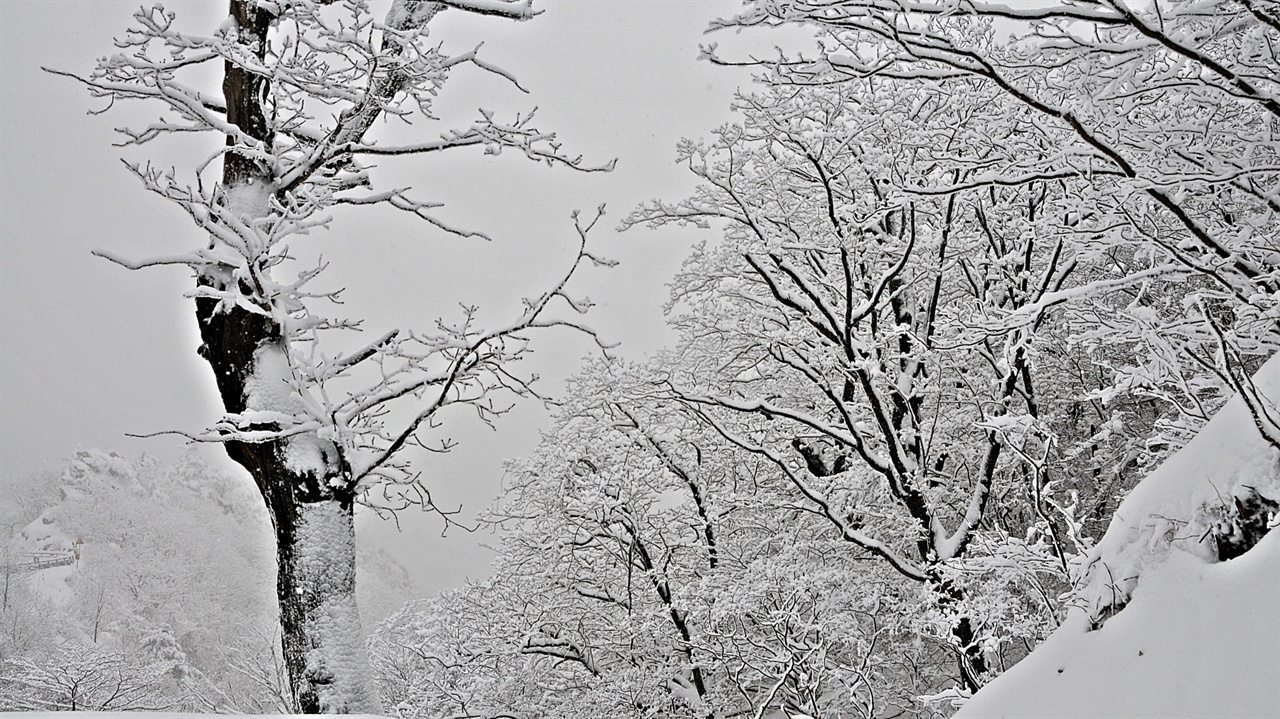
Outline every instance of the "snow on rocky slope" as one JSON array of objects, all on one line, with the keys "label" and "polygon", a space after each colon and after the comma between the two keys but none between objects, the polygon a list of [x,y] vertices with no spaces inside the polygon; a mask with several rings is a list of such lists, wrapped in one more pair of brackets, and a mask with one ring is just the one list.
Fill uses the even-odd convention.
[{"label": "snow on rocky slope", "polygon": [[[1086,559],[1075,591],[1076,604],[1063,625],[1027,658],[983,689],[964,705],[956,717],[1280,717],[1280,532],[1274,531],[1280,499],[1280,453],[1262,439],[1242,401],[1232,399],[1191,442],[1140,483],[1121,504],[1103,538]],[[1280,356],[1275,356],[1257,374],[1254,381],[1273,409],[1280,404]]]}]

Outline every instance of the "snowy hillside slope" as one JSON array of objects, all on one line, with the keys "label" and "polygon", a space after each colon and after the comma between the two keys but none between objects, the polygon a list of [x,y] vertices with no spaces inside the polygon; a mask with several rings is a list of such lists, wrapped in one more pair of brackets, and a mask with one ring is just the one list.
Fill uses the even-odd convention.
[{"label": "snowy hillside slope", "polygon": [[[1274,531],[1280,499],[1280,454],[1260,437],[1242,401],[1233,398],[1191,442],[1140,483],[1120,505],[1105,536],[1087,557],[1075,595],[1077,602],[1065,623],[1027,658],[976,694],[956,717],[1280,717],[1280,532]],[[1272,357],[1254,377],[1258,388],[1273,406],[1280,404],[1280,358]]]},{"label": "snowy hillside slope", "polygon": [[71,564],[54,564],[45,568],[33,569],[25,578],[33,589],[42,597],[56,606],[64,607],[70,603],[74,593],[70,581],[78,567],[79,554],[75,552],[75,540],[57,524],[56,519],[46,510],[9,540],[13,555],[11,559],[20,559],[29,567],[44,559],[70,557],[74,560]]}]

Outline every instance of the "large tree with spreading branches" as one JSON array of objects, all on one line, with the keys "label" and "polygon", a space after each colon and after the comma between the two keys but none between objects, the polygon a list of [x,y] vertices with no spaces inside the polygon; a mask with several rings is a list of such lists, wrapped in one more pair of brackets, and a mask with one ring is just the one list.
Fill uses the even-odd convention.
[{"label": "large tree with spreading branches", "polygon": [[[580,251],[561,278],[498,326],[481,328],[473,310],[426,333],[392,329],[359,350],[335,351],[322,339],[360,323],[317,313],[316,304],[337,298],[329,291],[311,289],[323,266],[299,270],[287,243],[326,225],[339,205],[387,206],[412,214],[440,231],[466,237],[480,234],[450,226],[433,213],[436,206],[403,189],[376,187],[369,158],[419,157],[474,147],[493,155],[507,149],[541,162],[598,171],[562,151],[554,136],[534,127],[528,114],[505,121],[483,109],[474,120],[420,141],[401,142],[382,120],[436,120],[432,105],[451,74],[465,65],[515,81],[512,76],[470,51],[449,55],[429,33],[430,22],[446,9],[518,21],[535,17],[530,3],[500,0],[392,1],[383,16],[361,0],[230,0],[227,19],[206,35],[180,30],[176,14],[159,5],[137,11],[133,25],[88,76],[71,74],[99,98],[143,101],[162,110],[154,122],[122,129],[125,145],[142,145],[163,136],[209,132],[221,140],[189,176],[147,163],[127,164],[144,186],[187,213],[203,238],[191,251],[135,261],[104,251],[100,255],[131,269],[174,264],[194,270],[193,297],[203,356],[212,370],[226,413],[208,429],[188,437],[223,444],[231,458],[249,471],[270,512],[277,542],[279,604],[284,657],[298,710],[305,712],[377,712],[355,601],[354,506],[374,496],[390,508],[430,500],[404,458],[449,407],[471,408],[485,418],[502,411],[495,394],[527,395],[529,378],[512,372],[510,364],[528,352],[528,330],[558,325],[585,330],[572,319],[587,306],[564,293],[567,280],[590,256],[584,245],[592,221],[574,219]],[[201,88],[213,70],[221,75],[221,88]]]}]

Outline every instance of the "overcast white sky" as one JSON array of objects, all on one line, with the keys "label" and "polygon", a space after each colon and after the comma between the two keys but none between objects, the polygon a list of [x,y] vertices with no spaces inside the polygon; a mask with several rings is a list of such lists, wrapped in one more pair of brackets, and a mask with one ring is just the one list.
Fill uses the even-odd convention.
[{"label": "overcast white sky", "polygon": [[[457,240],[420,225],[353,210],[304,252],[322,252],[331,263],[330,286],[345,286],[349,316],[366,318],[369,335],[395,327],[425,327],[465,299],[498,317],[559,272],[575,246],[568,213],[606,203],[610,214],[595,237],[596,250],[623,263],[613,270],[593,270],[576,286],[599,304],[590,322],[635,358],[667,341],[661,310],[667,281],[699,233],[637,230],[620,235],[613,228],[636,203],[654,197],[676,198],[691,187],[690,175],[673,163],[677,139],[700,136],[729,118],[728,103],[746,75],[695,60],[708,21],[739,9],[736,0],[539,0],[543,15],[525,24],[447,11],[432,26],[447,49],[463,51],[484,40],[483,57],[517,74],[530,95],[474,70],[457,74],[441,99],[446,124],[419,128],[425,137],[445,130],[450,116],[465,125],[478,106],[514,113],[538,105],[538,126],[558,132],[566,147],[596,160],[619,159],[615,173],[586,175],[536,165],[515,156],[488,157],[471,151],[389,167],[388,184],[415,184],[420,196],[445,201],[444,219],[493,235],[495,243]],[[175,209],[144,192],[120,163],[120,156],[188,169],[221,139],[210,136],[125,150],[113,147],[112,128],[155,111],[138,104],[91,117],[85,110],[104,106],[71,81],[43,73],[39,66],[86,72],[127,24],[138,3],[107,0],[2,0],[0,4],[0,401],[0,481],[41,468],[55,468],[77,447],[93,447],[172,458],[184,449],[178,439],[130,439],[125,434],[202,428],[220,414],[208,367],[195,355],[197,340],[185,269],[160,268],[132,273],[90,255],[95,247],[134,257],[180,252],[200,240]],[[465,504],[467,516],[484,507],[499,490],[502,459],[529,452],[545,414],[537,405],[520,406],[496,432],[460,422],[454,435],[462,445],[450,456],[427,458],[420,466],[441,505]],[[361,535],[391,549],[429,590],[484,573],[488,556],[474,537],[454,532],[441,541],[437,520],[405,516],[401,535],[390,526],[362,520]],[[548,334],[539,338],[540,369],[552,390],[591,346],[578,336]],[[214,25],[225,15],[225,0],[184,0],[164,3],[200,30]],[[758,38],[711,37],[724,45],[760,42]]]}]

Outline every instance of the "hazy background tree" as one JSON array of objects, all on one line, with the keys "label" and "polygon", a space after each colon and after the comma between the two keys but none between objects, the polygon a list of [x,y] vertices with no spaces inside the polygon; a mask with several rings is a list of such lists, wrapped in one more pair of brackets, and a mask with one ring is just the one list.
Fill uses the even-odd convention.
[{"label": "hazy background tree", "polygon": [[[132,706],[208,712],[280,713],[292,710],[291,690],[280,655],[278,611],[273,592],[260,580],[272,567],[272,539],[260,497],[240,479],[210,467],[195,449],[169,466],[148,458],[131,461],[115,453],[85,450],[69,460],[51,483],[42,474],[13,478],[8,488],[24,499],[29,520],[6,537],[14,558],[65,556],[70,562],[12,573],[9,602],[0,613],[3,624],[0,646],[0,707],[11,710],[67,707],[75,688],[77,706],[89,709],[91,695],[76,688],[97,684],[107,710]],[[401,568],[384,555],[362,549],[357,558],[362,576],[360,595],[364,622],[374,625],[417,593]],[[114,676],[124,682],[129,691],[101,693]],[[0,500],[0,511],[18,511],[13,502]]]}]

